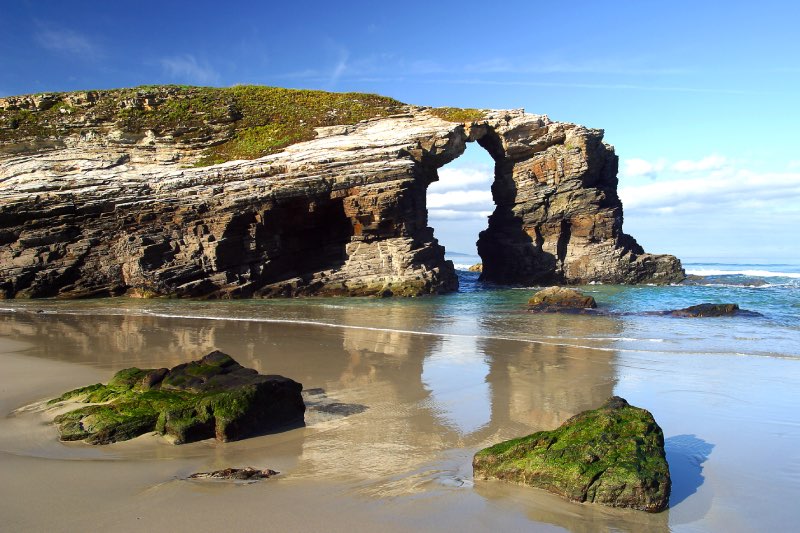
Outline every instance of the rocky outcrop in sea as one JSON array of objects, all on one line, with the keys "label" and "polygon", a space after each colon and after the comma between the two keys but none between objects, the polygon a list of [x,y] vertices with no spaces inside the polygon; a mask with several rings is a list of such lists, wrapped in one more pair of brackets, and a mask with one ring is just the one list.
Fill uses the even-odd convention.
[{"label": "rocky outcrop in sea", "polygon": [[491,190],[497,207],[477,240],[485,280],[505,284],[670,283],[685,277],[679,261],[673,256],[647,254],[623,229],[622,205],[617,194],[617,159],[613,147],[603,142],[603,131],[516,110],[452,110],[410,106],[372,95],[350,95],[265,88],[200,89],[168,87],[0,98],[0,296],[8,298],[79,297],[114,295],[220,298],[319,295],[417,295],[455,291],[458,277],[428,225],[425,194],[428,185],[438,179],[437,170],[463,153],[468,142],[481,144],[495,160],[495,180]]}]

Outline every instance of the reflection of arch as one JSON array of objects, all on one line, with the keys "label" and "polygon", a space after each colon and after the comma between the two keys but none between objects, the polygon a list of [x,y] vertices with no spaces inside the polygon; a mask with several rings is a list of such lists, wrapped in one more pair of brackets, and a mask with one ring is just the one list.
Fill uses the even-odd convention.
[{"label": "reflection of arch", "polygon": [[431,408],[441,423],[454,429],[464,435],[469,435],[491,423],[491,390],[486,380],[490,368],[484,355],[478,348],[478,339],[472,336],[451,336],[443,338],[440,344],[424,358],[421,378],[424,385],[430,392],[430,400]]},{"label": "reflection of arch", "polygon": [[[116,370],[129,366],[151,367],[172,366],[203,355],[214,349],[222,349],[247,366],[268,373],[281,373],[302,382],[305,387],[331,388],[357,395],[340,400],[369,404],[374,398],[418,412],[414,421],[439,440],[480,442],[499,433],[521,434],[532,429],[549,429],[580,410],[596,407],[612,393],[615,383],[615,352],[553,346],[526,341],[484,337],[420,335],[397,331],[354,328],[331,328],[252,321],[226,321],[129,315],[119,316],[95,315],[90,321],[79,315],[44,315],[16,313],[0,315],[0,333],[36,345],[29,354],[45,358],[98,365]],[[436,416],[445,410],[439,399],[458,401],[464,390],[459,368],[469,367],[471,376],[485,376],[487,416],[477,416],[481,423],[456,424]],[[530,315],[530,326],[545,336],[562,328],[564,319],[575,325],[584,319],[595,334],[616,332],[620,322],[610,317],[558,317]],[[412,330],[441,312],[436,305],[418,305],[409,314],[407,306],[382,306],[383,318],[399,329]],[[459,361],[444,361],[444,368],[453,369],[447,380],[425,380],[426,364],[443,352],[454,358],[464,355]],[[364,309],[357,306],[343,309],[335,320],[354,325],[363,319]],[[327,307],[304,306],[306,319],[331,320]],[[482,323],[476,326],[492,334],[492,326]]]}]

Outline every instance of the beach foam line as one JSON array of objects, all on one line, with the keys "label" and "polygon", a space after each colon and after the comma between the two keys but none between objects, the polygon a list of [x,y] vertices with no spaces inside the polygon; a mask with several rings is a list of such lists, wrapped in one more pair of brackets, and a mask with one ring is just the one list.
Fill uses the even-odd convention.
[{"label": "beach foam line", "polygon": [[764,270],[752,270],[748,269],[738,270],[706,269],[686,269],[687,274],[703,276],[713,276],[736,275],[755,277],[782,277],[787,278],[800,279],[800,273],[784,272],[776,272]]}]

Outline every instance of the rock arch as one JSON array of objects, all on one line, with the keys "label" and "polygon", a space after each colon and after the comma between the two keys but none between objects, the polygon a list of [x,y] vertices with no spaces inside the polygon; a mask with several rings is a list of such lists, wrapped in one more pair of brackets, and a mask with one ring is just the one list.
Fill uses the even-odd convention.
[{"label": "rock arch", "polygon": [[622,207],[616,191],[617,159],[612,147],[602,142],[604,132],[517,111],[485,111],[482,117],[468,123],[445,121],[428,109],[408,106],[403,114],[364,121],[355,125],[317,128],[317,139],[289,146],[280,153],[249,161],[235,161],[202,168],[182,168],[157,158],[160,138],[147,139],[157,147],[150,152],[124,144],[114,144],[102,135],[41,153],[0,157],[0,297],[73,297],[120,294],[218,298],[322,295],[416,295],[454,291],[458,280],[428,224],[425,197],[426,187],[437,178],[437,170],[460,155],[468,142],[478,142],[496,161],[492,191],[496,207],[478,241],[485,279],[500,283],[666,283],[683,279],[680,263],[675,257],[645,254],[635,240],[622,232]]}]

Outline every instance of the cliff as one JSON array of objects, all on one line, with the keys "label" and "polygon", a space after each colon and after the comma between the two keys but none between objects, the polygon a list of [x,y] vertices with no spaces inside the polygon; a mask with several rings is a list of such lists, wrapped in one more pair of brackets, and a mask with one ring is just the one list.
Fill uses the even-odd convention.
[{"label": "cliff", "polygon": [[649,255],[622,228],[622,206],[616,192],[617,158],[612,147],[603,142],[603,132],[520,111],[438,109],[410,106],[380,96],[252,87],[219,88],[145,87],[136,89],[33,95],[0,99],[0,297],[78,297],[127,294],[132,296],[223,297],[322,295],[414,295],[452,291],[458,287],[454,270],[427,224],[426,187],[438,178],[436,170],[462,154],[468,141],[480,144],[495,159],[495,180],[491,190],[497,207],[478,241],[485,279],[500,283],[669,283],[684,278],[679,260],[671,256]]}]

